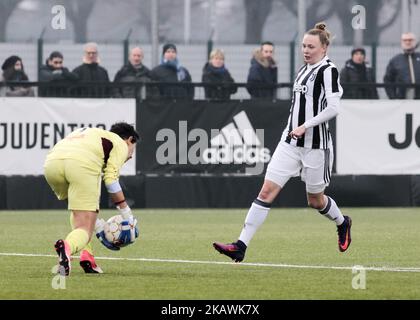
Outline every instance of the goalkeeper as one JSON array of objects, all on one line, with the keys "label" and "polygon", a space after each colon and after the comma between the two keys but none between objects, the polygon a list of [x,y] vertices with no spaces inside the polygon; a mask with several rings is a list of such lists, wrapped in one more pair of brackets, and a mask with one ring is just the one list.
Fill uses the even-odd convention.
[{"label": "goalkeeper", "polygon": [[[120,247],[132,243],[138,235],[137,222],[125,200],[119,181],[119,172],[124,163],[132,157],[139,136],[134,127],[124,122],[114,123],[109,131],[97,128],[81,128],[74,131],[56,144],[48,153],[44,166],[44,174],[47,181],[59,200],[68,199],[68,208],[71,212],[70,219],[72,230],[65,239],[58,240],[55,244],[55,249],[59,257],[59,270],[61,274],[69,275],[71,269],[70,256],[80,252],[80,264],[86,273],[102,273],[101,269],[96,263],[94,258],[91,238],[94,231],[103,245],[112,250],[120,250]],[[107,241],[104,235],[103,227],[106,222],[102,219],[98,219],[102,173],[104,182],[111,199],[122,216],[124,220],[121,234],[119,240],[120,245],[115,245]],[[134,226],[134,232],[130,226]]]}]

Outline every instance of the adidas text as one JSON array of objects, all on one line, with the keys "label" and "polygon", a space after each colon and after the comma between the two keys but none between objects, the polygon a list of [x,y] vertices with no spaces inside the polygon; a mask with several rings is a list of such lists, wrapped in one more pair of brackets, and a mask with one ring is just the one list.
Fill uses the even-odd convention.
[{"label": "adidas text", "polygon": [[209,148],[204,151],[203,158],[205,163],[217,164],[221,163],[222,164],[243,164],[241,163],[254,164],[260,162],[267,163],[270,159],[270,150],[267,148],[260,148],[243,146],[241,147],[233,147],[225,146],[221,148]]},{"label": "adidas text", "polygon": [[264,130],[253,128],[245,112],[243,111],[233,117],[233,121],[220,129],[210,129],[210,137],[206,130],[200,128],[196,128],[189,130],[187,121],[179,121],[178,126],[178,132],[168,128],[162,129],[157,132],[156,141],[161,142],[156,151],[156,160],[160,165],[171,164],[188,164],[192,165],[203,164],[245,164],[252,167],[245,167],[245,173],[250,174],[261,174],[264,169],[264,164],[269,162],[271,158],[270,150],[264,147]]}]

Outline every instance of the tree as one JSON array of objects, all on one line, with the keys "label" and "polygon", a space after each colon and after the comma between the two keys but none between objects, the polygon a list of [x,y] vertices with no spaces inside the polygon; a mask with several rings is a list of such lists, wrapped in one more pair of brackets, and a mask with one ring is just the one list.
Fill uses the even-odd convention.
[{"label": "tree", "polygon": [[[336,5],[330,0],[326,1],[322,0],[307,0],[306,17],[306,29],[312,29],[316,23],[323,21],[329,18],[334,14]],[[286,8],[296,16],[298,15],[297,8],[297,0],[280,0]]]},{"label": "tree", "polygon": [[[364,41],[367,45],[376,42],[377,42],[382,32],[388,28],[394,23],[398,16],[401,10],[401,0],[392,0],[372,1],[362,0],[358,3],[365,6],[367,14],[369,17],[366,21],[366,27]],[[384,13],[386,7],[389,11],[390,9],[390,13],[387,17]]]},{"label": "tree", "polygon": [[5,42],[6,40],[6,29],[7,23],[13,12],[17,7],[19,3],[23,1],[24,0],[4,0],[0,1],[0,42]]},{"label": "tree", "polygon": [[87,42],[87,27],[88,19],[93,10],[96,0],[61,0],[61,4],[65,7],[67,16],[72,22],[74,30],[75,38],[75,42],[79,43],[83,43]]},{"label": "tree", "polygon": [[344,1],[340,0],[339,1],[336,8],[336,13],[339,18],[340,24],[341,22],[342,36],[342,43],[348,45],[352,44],[354,36],[354,30],[352,27],[352,20],[354,16],[351,11],[351,7],[355,4],[353,3],[352,5],[351,1],[345,0]]},{"label": "tree", "polygon": [[[171,16],[182,17],[183,12],[182,5],[174,5],[174,0],[158,0],[158,4],[159,38],[159,42],[164,42],[168,40],[168,35],[169,31],[173,28],[177,28],[179,29],[182,25],[183,19],[176,19],[182,24],[176,25],[171,24]],[[137,23],[144,27],[149,35],[152,35],[151,28],[151,0],[136,0],[137,4],[136,9],[139,15]]]},{"label": "tree", "polygon": [[394,23],[401,11],[401,0],[379,0],[375,1],[363,0],[352,1],[344,0],[338,0],[336,7],[336,12],[342,25],[343,39],[343,43],[350,45],[353,41],[354,33],[351,22],[354,16],[351,10],[353,6],[357,4],[365,7],[366,11],[366,28],[364,31],[364,44],[371,44],[378,41],[381,34]]},{"label": "tree", "polygon": [[[352,26],[352,20],[355,14],[351,13],[354,5],[362,5],[366,10],[366,28],[364,31],[364,43],[369,44],[373,42],[377,42],[382,32],[391,26],[395,21],[401,10],[401,0],[395,0],[333,0],[324,1],[320,0],[307,0],[307,8],[306,12],[307,20],[307,29],[312,28],[316,23],[331,18],[335,13],[338,17],[342,27],[342,43],[349,45],[353,43],[354,33]],[[280,0],[287,9],[297,16],[297,4],[295,0]]]},{"label": "tree", "polygon": [[273,0],[244,0],[246,18],[245,43],[250,44],[254,44],[262,42],[262,35],[264,26],[267,19],[271,11],[272,5]]}]

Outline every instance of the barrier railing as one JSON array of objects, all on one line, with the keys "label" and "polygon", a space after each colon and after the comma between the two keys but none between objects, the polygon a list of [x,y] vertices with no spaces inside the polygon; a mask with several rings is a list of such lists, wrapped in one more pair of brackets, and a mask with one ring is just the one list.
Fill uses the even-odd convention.
[{"label": "barrier railing", "polygon": [[[135,98],[140,100],[153,99],[217,100],[244,100],[253,99],[276,100],[287,100],[291,98],[293,83],[287,82],[274,85],[238,83],[230,84],[199,83],[145,82],[112,82],[108,83],[100,82],[63,82],[0,82],[0,96],[29,96],[52,97],[89,98]],[[414,98],[420,99],[420,84],[392,83],[340,83],[345,91],[352,91],[354,99],[375,98],[363,96],[363,92],[369,89],[383,89],[392,91],[392,98],[404,99],[406,89],[414,89]],[[32,94],[23,91],[18,88],[33,88]],[[357,95],[360,90],[361,94]]]}]

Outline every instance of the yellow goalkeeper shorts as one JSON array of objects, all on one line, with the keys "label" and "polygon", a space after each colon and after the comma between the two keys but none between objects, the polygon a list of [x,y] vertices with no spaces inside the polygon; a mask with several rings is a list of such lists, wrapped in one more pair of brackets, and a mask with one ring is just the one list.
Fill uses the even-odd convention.
[{"label": "yellow goalkeeper shorts", "polygon": [[65,159],[55,160],[47,160],[44,165],[44,174],[47,181],[59,200],[63,200],[68,199],[68,210],[89,211],[95,211],[99,210],[99,204],[101,188],[101,174],[91,169],[86,165],[79,161],[71,159]]}]

